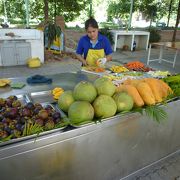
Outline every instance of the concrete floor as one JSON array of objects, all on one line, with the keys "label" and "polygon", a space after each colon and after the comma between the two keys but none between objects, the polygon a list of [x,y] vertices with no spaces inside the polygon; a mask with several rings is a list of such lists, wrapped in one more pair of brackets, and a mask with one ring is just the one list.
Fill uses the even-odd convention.
[{"label": "concrete floor", "polygon": [[[70,58],[66,58],[61,61],[47,62],[43,64],[40,68],[35,68],[31,69],[26,66],[1,67],[0,68],[0,78],[25,77],[36,75],[34,74],[47,75],[67,72],[76,72],[81,69],[81,65],[79,61]],[[143,170],[123,179],[126,180],[180,180],[180,152],[178,152],[169,158],[162,161],[155,165],[148,167]],[[117,52],[113,53],[113,61],[107,64],[109,66],[113,64],[125,63],[131,61],[135,60],[139,60],[146,64],[147,60],[147,54],[148,52],[144,50],[132,52],[128,51],[122,51],[118,50]],[[152,68],[162,70],[167,70],[172,73],[180,73],[180,53],[177,58],[177,62],[176,63],[175,68],[172,68],[172,64],[164,62],[160,64],[157,62],[151,62],[150,65]],[[166,50],[164,56],[169,59],[173,59],[174,52],[171,50]],[[152,58],[157,58],[159,54],[159,49],[152,49]]]}]

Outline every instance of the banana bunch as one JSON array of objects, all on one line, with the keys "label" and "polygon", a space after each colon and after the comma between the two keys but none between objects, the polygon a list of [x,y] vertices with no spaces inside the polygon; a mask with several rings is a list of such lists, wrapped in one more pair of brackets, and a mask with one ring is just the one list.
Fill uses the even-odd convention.
[{"label": "banana bunch", "polygon": [[56,100],[58,100],[60,96],[64,91],[63,88],[59,87],[57,87],[53,89],[52,92],[53,98]]},{"label": "banana bunch", "polygon": [[118,66],[114,65],[109,69],[112,71],[116,73],[126,72],[129,71],[128,69],[123,66]]},{"label": "banana bunch", "polygon": [[9,85],[11,82],[11,80],[7,79],[0,79],[0,87],[2,87],[6,85]]}]

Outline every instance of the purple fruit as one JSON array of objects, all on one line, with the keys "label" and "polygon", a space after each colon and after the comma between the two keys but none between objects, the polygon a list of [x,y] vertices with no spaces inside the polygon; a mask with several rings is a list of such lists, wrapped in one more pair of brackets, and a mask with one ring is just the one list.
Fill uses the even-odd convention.
[{"label": "purple fruit", "polygon": [[18,109],[16,108],[11,108],[9,112],[9,117],[14,119],[14,117],[15,119],[18,114]]},{"label": "purple fruit", "polygon": [[35,120],[35,123],[39,125],[40,126],[44,126],[44,121],[41,119],[39,118]]},{"label": "purple fruit", "polygon": [[61,120],[61,118],[58,118],[53,120],[55,124],[59,123]]},{"label": "purple fruit", "polygon": [[23,124],[17,123],[15,126],[16,129],[20,131],[21,131],[22,125]]},{"label": "purple fruit", "polygon": [[23,108],[21,112],[23,117],[24,116],[30,117],[31,115],[31,111],[29,109],[25,108],[24,109]]},{"label": "purple fruit", "polygon": [[8,107],[12,107],[13,100],[9,99],[6,100],[6,104]]},{"label": "purple fruit", "polygon": [[5,131],[9,134],[10,134],[12,129],[8,126],[5,126],[4,128],[4,132]]},{"label": "purple fruit", "polygon": [[48,118],[48,114],[46,110],[45,109],[41,109],[43,110],[39,111],[38,115],[39,117],[40,118],[44,120]]},{"label": "purple fruit", "polygon": [[61,117],[61,114],[58,112],[54,112],[52,115],[53,119],[57,119]]},{"label": "purple fruit", "polygon": [[9,99],[13,101],[17,100],[18,99],[17,96],[11,95],[13,96],[10,96],[6,99]]},{"label": "purple fruit", "polygon": [[21,107],[22,104],[21,103],[19,100],[16,100],[12,102],[12,107]]},{"label": "purple fruit", "polygon": [[30,103],[27,103],[25,107],[28,109],[33,110],[35,107],[33,103],[32,102],[28,102]]}]

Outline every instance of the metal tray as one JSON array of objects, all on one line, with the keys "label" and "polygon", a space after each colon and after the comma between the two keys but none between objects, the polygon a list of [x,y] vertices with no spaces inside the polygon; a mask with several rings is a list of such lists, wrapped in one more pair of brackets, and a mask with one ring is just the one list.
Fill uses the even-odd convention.
[{"label": "metal tray", "polygon": [[32,92],[28,94],[27,95],[31,102],[36,103],[52,103],[56,101],[54,100],[50,90],[48,91],[33,92]]},{"label": "metal tray", "polygon": [[[55,128],[51,130],[44,131],[38,134],[34,134],[18,138],[12,139],[2,142],[0,142],[0,147],[3,146],[19,142],[24,141],[30,139],[34,139],[35,141],[38,137],[42,137],[42,136],[57,132],[64,132],[61,130],[63,130],[67,127],[69,123],[67,121],[67,124],[62,127]],[[52,107],[55,111],[60,112],[61,116],[64,121],[66,120],[63,111],[61,111],[58,109],[57,108],[54,104],[43,102],[45,103],[41,103],[41,104],[44,108],[48,105]],[[27,94],[23,95],[17,95],[18,99],[22,101],[25,104],[29,102],[31,102],[31,100]]]}]

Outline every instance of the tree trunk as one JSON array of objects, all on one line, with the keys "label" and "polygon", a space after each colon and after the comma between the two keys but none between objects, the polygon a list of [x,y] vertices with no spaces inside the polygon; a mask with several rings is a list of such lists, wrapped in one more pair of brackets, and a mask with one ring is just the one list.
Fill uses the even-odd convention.
[{"label": "tree trunk", "polygon": [[171,0],[169,6],[168,15],[167,28],[169,25],[170,16],[172,7],[173,0]]},{"label": "tree trunk", "polygon": [[173,35],[172,41],[175,42],[177,29],[178,27],[179,22],[180,18],[180,0],[179,0],[178,11],[177,12],[177,16],[176,23]]},{"label": "tree trunk", "polygon": [[44,0],[44,14],[45,22],[49,21],[48,20],[48,9],[49,11],[48,4],[48,0]]}]

